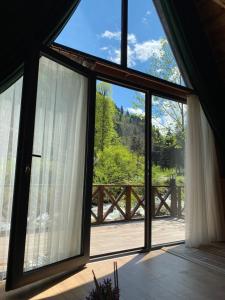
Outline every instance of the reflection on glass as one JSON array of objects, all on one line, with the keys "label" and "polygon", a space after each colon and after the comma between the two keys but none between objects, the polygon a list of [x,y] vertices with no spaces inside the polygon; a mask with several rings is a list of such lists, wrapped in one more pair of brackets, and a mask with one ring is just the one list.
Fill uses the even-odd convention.
[{"label": "reflection on glass", "polygon": [[0,280],[5,279],[6,272],[8,252],[9,238],[11,215],[12,204],[14,185],[14,181],[17,149],[18,135],[20,111],[22,86],[22,78],[0,95],[0,139],[1,143],[0,148]]},{"label": "reflection on glass", "polygon": [[131,68],[154,76],[163,79],[182,85],[184,85],[184,83],[177,64],[168,41],[156,10],[152,1],[150,0],[142,0],[138,1],[138,6],[136,0],[129,0],[128,21],[128,66]]},{"label": "reflection on glass", "polygon": [[152,210],[153,214],[152,229],[152,245],[184,240],[184,158],[185,136],[186,105],[185,104],[153,96],[152,101]]},{"label": "reflection on glass", "polygon": [[87,79],[84,77],[46,58],[41,57],[39,71],[37,101],[35,123],[33,154],[38,155],[33,157],[32,162],[30,192],[29,197],[29,206],[24,270],[27,271],[71,257],[79,255],[81,251],[82,216],[83,200],[83,192],[85,149],[86,123],[87,85]]},{"label": "reflection on glass", "polygon": [[76,10],[69,21],[56,40],[56,42],[80,51],[102,58],[112,61],[116,63],[120,63],[120,52],[121,30],[121,0],[115,0],[111,1],[99,0],[94,1],[86,0],[81,0]]},{"label": "reflection on glass", "polygon": [[[115,85],[109,84],[105,82],[97,82],[96,105],[95,136],[94,167],[94,172],[92,206],[91,250],[91,255],[96,255],[140,247],[144,247],[144,219],[145,215],[144,184],[144,154],[145,144],[144,140],[145,128],[144,102],[145,96],[141,93]],[[140,99],[143,99],[139,108]]]}]

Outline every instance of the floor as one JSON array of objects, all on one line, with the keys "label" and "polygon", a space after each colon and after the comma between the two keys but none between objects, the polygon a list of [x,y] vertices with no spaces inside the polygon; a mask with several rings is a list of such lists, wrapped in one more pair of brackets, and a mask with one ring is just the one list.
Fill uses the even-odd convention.
[{"label": "floor", "polygon": [[[144,221],[125,222],[104,225],[92,226],[91,233],[91,256],[95,255],[118,251],[126,249],[138,248],[144,246]],[[152,222],[152,244],[154,245],[171,242],[178,241],[186,239],[184,235],[185,230],[184,228],[185,224],[183,219],[171,218],[167,218],[163,219],[157,219]]]},{"label": "floor", "polygon": [[[121,257],[116,259],[118,266],[119,283],[121,295],[120,300],[170,300],[174,299],[189,300],[208,300],[210,299],[225,300],[225,284],[224,275],[220,273],[194,263],[161,250],[156,250],[146,254],[139,254]],[[86,268],[76,274],[54,283],[46,285],[38,286],[37,285],[33,288],[25,288],[19,291],[4,293],[4,284],[0,288],[0,299],[20,299],[24,300],[29,299],[45,299],[60,300],[69,299],[84,300],[93,287],[92,274],[93,269],[100,282],[103,278],[112,276],[113,266],[115,259],[111,259],[88,264]]]},{"label": "floor", "polygon": [[[91,231],[91,250],[90,252],[91,256],[96,255],[128,249],[138,248],[144,246],[144,221],[134,221],[132,222],[123,222],[96,226],[92,226]],[[152,222],[152,244],[154,245],[171,242],[177,241],[184,240],[184,228],[185,224],[183,219],[169,218],[163,219],[157,219]],[[6,269],[7,253],[5,245],[8,241],[8,236],[4,237],[0,237],[0,277],[6,275],[3,273]],[[48,238],[43,232],[42,238],[39,242],[39,250],[45,245],[44,240]],[[32,235],[30,238],[29,249],[28,253],[32,255],[33,251],[33,246],[36,243],[32,242]],[[30,258],[26,256],[28,262]]]}]

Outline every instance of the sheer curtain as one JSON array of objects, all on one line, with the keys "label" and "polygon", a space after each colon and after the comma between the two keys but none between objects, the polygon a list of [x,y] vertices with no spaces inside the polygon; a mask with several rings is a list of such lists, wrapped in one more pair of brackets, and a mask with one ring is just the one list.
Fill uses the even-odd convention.
[{"label": "sheer curtain", "polygon": [[211,242],[224,240],[225,234],[224,217],[223,212],[224,214],[221,189],[216,152],[213,134],[208,122],[201,107],[198,97],[194,95],[190,95],[187,100],[188,110],[188,119],[186,143],[186,164],[185,168],[186,174],[186,209],[186,245],[192,247],[197,247]]},{"label": "sheer curtain", "polygon": [[8,252],[9,234],[11,217],[11,213],[13,194],[15,170],[17,148],[18,134],[20,110],[22,85],[22,78],[21,78],[7,90],[0,95],[0,280],[5,277],[7,262]]},{"label": "sheer curtain", "polygon": [[86,126],[87,104],[87,78],[68,69],[46,58],[42,57],[40,61],[34,139],[29,202],[28,224],[27,231],[24,270],[29,270],[80,254],[81,249],[82,216],[85,155]]}]

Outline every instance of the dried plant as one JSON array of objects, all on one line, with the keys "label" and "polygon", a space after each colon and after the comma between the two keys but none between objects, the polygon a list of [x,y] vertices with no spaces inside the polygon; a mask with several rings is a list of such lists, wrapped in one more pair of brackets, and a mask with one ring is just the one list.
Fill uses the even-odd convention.
[{"label": "dried plant", "polygon": [[94,271],[92,271],[93,273],[95,288],[91,291],[89,296],[85,298],[87,299],[85,300],[119,300],[119,292],[118,275],[117,262],[114,262],[114,288],[112,285],[112,280],[113,279],[109,278],[104,279],[102,283],[99,283],[96,278]]}]

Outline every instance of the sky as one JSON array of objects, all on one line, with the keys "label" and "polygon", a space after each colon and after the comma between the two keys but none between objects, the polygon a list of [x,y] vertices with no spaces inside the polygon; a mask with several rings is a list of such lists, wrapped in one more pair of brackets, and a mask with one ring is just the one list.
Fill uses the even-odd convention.
[{"label": "sky", "polygon": [[[118,63],[120,62],[121,10],[121,0],[82,0],[73,15],[64,28],[56,40],[56,42],[81,51]],[[133,69],[145,72],[149,72],[149,60],[153,56],[160,57],[161,44],[159,40],[166,37],[154,6],[151,0],[129,0],[128,21],[128,66]],[[113,85],[112,90],[112,97],[118,107],[122,106],[126,109],[133,110],[133,102],[135,99],[136,92],[132,90]]]}]

